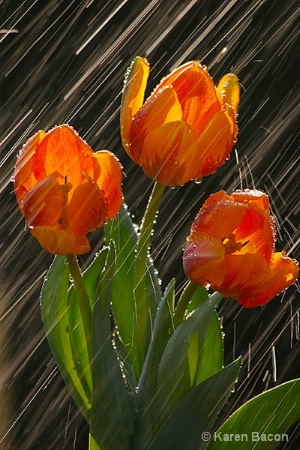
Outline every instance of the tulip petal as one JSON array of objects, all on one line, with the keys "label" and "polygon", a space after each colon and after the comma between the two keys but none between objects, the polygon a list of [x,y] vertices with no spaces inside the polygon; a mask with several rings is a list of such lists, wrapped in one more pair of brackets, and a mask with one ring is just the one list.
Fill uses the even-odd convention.
[{"label": "tulip petal", "polygon": [[190,180],[194,172],[190,159],[193,161],[198,150],[195,135],[187,123],[179,121],[167,123],[156,129],[148,133],[144,141],[143,152],[141,156],[141,164],[145,173],[151,178],[163,184],[170,186],[175,186],[185,183]]},{"label": "tulip petal", "polygon": [[105,197],[107,205],[107,215],[106,220],[109,219],[114,218],[118,212],[120,208],[123,198],[121,187],[122,177],[122,167],[118,159],[109,151],[104,150],[98,152],[93,155],[95,159],[101,168],[101,173],[99,177],[96,181],[100,189],[103,193]]},{"label": "tulip petal", "polygon": [[[280,253],[274,253],[270,267],[264,269],[263,274],[262,273],[262,265],[257,264],[258,260],[255,261],[252,254],[253,264],[253,270],[248,273],[248,280],[253,280],[251,284],[249,281],[248,289],[240,290],[236,296],[233,290],[229,296],[235,298],[244,306],[248,308],[266,304],[282,291],[286,289],[296,281],[299,273],[299,267],[297,262],[290,258],[284,256],[284,253],[278,252]],[[244,264],[248,264],[244,258]]]},{"label": "tulip petal", "polygon": [[165,88],[157,91],[157,93],[149,97],[149,98],[133,118],[130,133],[130,147],[132,156],[137,163],[140,164],[141,154],[143,150],[144,140],[148,133],[164,124],[168,122],[180,121],[182,117],[182,110],[176,94],[172,87],[165,87]]},{"label": "tulip petal", "polygon": [[78,236],[84,235],[88,232],[94,230],[98,227],[102,226],[105,222],[107,217],[107,204],[103,193],[99,188],[97,184],[89,180],[84,183],[79,185],[74,191],[68,206],[68,223],[73,235]]},{"label": "tulip petal", "polygon": [[222,190],[215,193],[209,195],[209,196],[205,201],[202,207],[203,208],[204,208],[210,205],[219,201],[225,200],[227,197],[227,195],[225,191]]},{"label": "tulip petal", "polygon": [[220,292],[225,297],[231,297],[239,301],[244,298],[248,298],[250,302],[255,302],[255,297],[258,293],[260,287],[270,279],[271,273],[269,266],[265,259],[259,255],[255,254],[250,254],[240,255],[233,254],[225,256],[227,264],[227,273],[221,286],[211,286]]},{"label": "tulip petal", "polygon": [[197,177],[201,177],[206,176],[215,172],[219,166],[223,164],[231,151],[234,143],[234,138],[233,129],[235,126],[235,120],[230,111],[220,111],[211,118],[204,131],[202,132],[197,141],[199,146],[199,167],[201,167],[201,171]]},{"label": "tulip petal", "polygon": [[129,136],[132,116],[139,110],[143,103],[146,87],[150,69],[147,61],[143,58],[137,57],[130,66],[126,75],[122,99],[121,118],[120,117],[122,142],[125,149],[130,155],[129,140]]},{"label": "tulip petal", "polygon": [[270,213],[270,209],[268,196],[264,193],[261,191],[255,189],[249,190],[251,189],[245,189],[244,191],[238,190],[232,193],[229,197],[233,199],[234,201],[242,203],[247,203],[260,209],[268,213]]},{"label": "tulip petal", "polygon": [[237,76],[233,74],[225,74],[221,79],[218,84],[217,89],[217,96],[220,103],[223,107],[226,103],[227,104],[233,107],[233,108],[236,113],[238,112],[238,108],[240,96],[240,92],[239,81]]},{"label": "tulip petal", "polygon": [[297,280],[299,273],[299,266],[297,261],[291,258],[285,256],[285,252],[277,252],[273,254],[271,263],[270,268],[274,273],[272,281],[269,287],[269,293],[272,298],[279,293],[291,285]]},{"label": "tulip petal", "polygon": [[255,253],[260,255],[265,258],[268,263],[270,263],[274,247],[274,237],[273,222],[270,216],[259,209],[254,209],[249,205],[242,221],[235,231],[235,235],[237,240],[243,243],[243,246],[240,253]]},{"label": "tulip petal", "polygon": [[187,122],[194,131],[197,138],[205,128],[208,122],[221,108],[217,98],[214,82],[208,73],[199,62],[193,60],[193,62],[182,67],[176,70],[163,80],[160,87],[171,85],[176,92],[177,96],[182,108],[183,114],[182,120]]},{"label": "tulip petal", "polygon": [[22,209],[30,227],[43,226],[50,226],[54,227],[59,226],[59,221],[61,217],[64,201],[64,196],[55,175],[53,175],[38,182],[28,193],[24,199]]},{"label": "tulip petal", "polygon": [[191,234],[197,233],[201,231],[221,240],[225,237],[229,237],[240,224],[242,222],[247,210],[246,205],[235,203],[225,198],[224,200],[213,202],[211,202],[205,206],[203,206],[196,217],[191,229]]},{"label": "tulip petal", "polygon": [[221,285],[225,277],[227,268],[224,256],[224,247],[219,239],[214,238],[204,233],[197,233],[197,236],[194,236],[188,239],[184,248],[183,259],[183,265],[186,275],[195,283],[201,285],[212,284]]},{"label": "tulip petal", "polygon": [[38,240],[40,244],[44,249],[50,253],[59,255],[74,254],[78,254],[76,255],[87,253],[91,248],[88,239],[84,236],[75,236],[68,230],[60,230],[47,226],[38,226],[31,230],[31,234]]},{"label": "tulip petal", "polygon": [[43,140],[37,148],[35,162],[33,171],[37,180],[42,179],[56,171],[63,177],[67,179],[67,182],[71,183],[74,189],[81,183],[85,181],[87,175],[94,179],[94,170],[93,151],[78,135],[69,125],[63,124],[54,128],[48,132]]},{"label": "tulip petal", "polygon": [[34,187],[37,181],[33,173],[33,169],[36,151],[37,148],[44,138],[45,136],[45,131],[39,131],[25,143],[18,156],[15,168],[14,183],[15,192],[18,202],[21,202],[24,198],[28,191]]}]

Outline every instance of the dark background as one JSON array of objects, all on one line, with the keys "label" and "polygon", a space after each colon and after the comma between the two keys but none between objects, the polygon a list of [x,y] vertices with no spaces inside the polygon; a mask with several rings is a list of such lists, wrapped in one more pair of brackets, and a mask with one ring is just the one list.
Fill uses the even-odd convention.
[{"label": "dark background", "polygon": [[[229,161],[199,186],[191,182],[183,187],[166,190],[157,223],[152,253],[164,285],[176,275],[178,293],[185,282],[181,260],[181,250],[192,221],[203,202],[209,194],[221,189],[258,188],[269,194],[273,213],[277,216],[277,250],[287,250],[289,256],[300,259],[299,232],[299,128],[296,120],[299,101],[299,45],[296,41],[299,13],[297,0],[217,1],[154,0],[150,1],[127,0],[122,1],[64,0],[0,1],[0,200],[1,204],[0,249],[0,432],[0,448],[22,450],[87,449],[87,427],[66,391],[49,350],[42,326],[39,308],[39,293],[45,273],[52,259],[31,236],[16,204],[11,180],[16,156],[25,140],[39,129],[47,130],[56,124],[69,122],[95,150],[107,148],[118,156],[124,167],[124,198],[137,223],[141,219],[152,183],[127,156],[120,143],[119,130],[119,112],[124,73],[135,55],[147,57],[151,66],[148,94],[170,70],[191,59],[199,59],[207,66],[216,83],[223,74],[232,71],[238,75],[241,85],[241,101],[239,113],[239,137]],[[226,364],[242,353],[244,364],[235,392],[220,417],[220,422],[245,401],[264,390],[300,376],[299,315],[299,283],[278,296],[264,308],[244,309],[232,299],[223,300],[219,312],[225,331]],[[104,242],[100,230],[91,236],[93,251],[80,260],[85,266]],[[297,424],[290,432],[289,442],[279,448],[299,449],[300,430]]]}]

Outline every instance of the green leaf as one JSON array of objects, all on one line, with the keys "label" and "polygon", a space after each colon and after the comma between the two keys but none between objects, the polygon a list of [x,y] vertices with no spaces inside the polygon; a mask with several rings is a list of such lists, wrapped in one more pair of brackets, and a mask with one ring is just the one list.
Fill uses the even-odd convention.
[{"label": "green leaf", "polygon": [[216,293],[203,303],[183,322],[177,328],[169,339],[158,367],[158,377],[153,370],[153,377],[158,381],[154,388],[150,384],[152,398],[147,397],[147,403],[143,406],[144,412],[140,426],[140,438],[148,440],[154,432],[158,430],[166,419],[190,390],[202,381],[219,371],[222,367],[223,357],[223,345],[219,322],[216,316],[215,309],[221,299],[220,295]]},{"label": "green leaf", "polygon": [[300,379],[295,379],[265,392],[255,397],[243,405],[234,413],[229,418],[218,430],[215,434],[208,447],[209,450],[230,450],[234,447],[236,440],[240,439],[241,447],[245,450],[269,450],[276,449],[280,443],[284,443],[288,441],[287,431],[296,421],[300,420]]},{"label": "green leaf", "polygon": [[[92,386],[92,377],[86,339],[79,305],[75,288],[72,284],[68,294],[68,311],[69,335],[74,364],[88,397],[91,398]],[[91,305],[91,310],[95,301],[96,291],[100,276],[105,264],[108,248],[103,248],[98,254],[88,268],[83,274],[83,279],[89,300]]]},{"label": "green leaf", "polygon": [[152,325],[161,296],[159,281],[150,258],[147,261],[145,290],[147,297],[147,312],[146,321],[142,322],[139,318],[137,312],[137,302],[140,300],[135,298],[134,279],[134,269],[136,257],[138,235],[136,227],[132,222],[128,213],[123,205],[122,206],[119,213],[114,220],[109,221],[104,227],[106,242],[114,241],[116,250],[115,269],[112,285],[112,306],[114,318],[120,338],[128,354],[134,368],[137,377],[139,377],[146,353],[151,337]]},{"label": "green leaf", "polygon": [[124,381],[124,377],[120,367],[118,359],[112,343],[110,315],[110,303],[112,291],[112,282],[114,274],[114,270],[115,252],[112,244],[108,255],[106,265],[99,282],[96,301],[93,310],[93,363],[92,367],[93,385],[92,409],[90,427],[91,441],[95,448],[95,441],[102,450],[129,450],[133,433],[133,420],[134,392],[128,392]]},{"label": "green leaf", "polygon": [[91,434],[89,434],[89,445],[88,450],[101,450],[101,448],[100,447]]},{"label": "green leaf", "polygon": [[152,337],[140,379],[138,393],[140,402],[142,403],[150,401],[157,391],[157,380],[158,368],[165,348],[174,330],[173,319],[175,296],[175,279],[168,284],[164,296],[160,304],[155,318]]},{"label": "green leaf", "polygon": [[208,290],[203,286],[198,286],[195,292],[192,297],[187,309],[188,313],[190,313],[195,310],[198,306],[206,301],[209,297]]},{"label": "green leaf", "polygon": [[79,376],[73,359],[73,354],[70,343],[68,317],[68,309],[67,302],[69,282],[69,269],[64,257],[56,256],[50,268],[44,283],[41,293],[40,301],[41,305],[41,313],[49,344],[61,374],[70,392],[85,418],[88,420],[91,407],[90,400],[85,389],[85,384]]},{"label": "green leaf", "polygon": [[182,323],[177,328],[170,339],[168,343],[160,363],[159,372],[158,398],[163,406],[165,402],[165,398],[168,398],[168,407],[164,406],[164,415],[168,415],[169,413],[191,388],[195,386],[221,369],[223,362],[223,345],[219,322],[216,316],[215,309],[221,299],[217,292],[211,296],[208,300],[198,306],[190,316]]},{"label": "green leaf", "polygon": [[168,449],[177,450],[201,450],[205,448],[206,443],[202,438],[202,433],[209,432],[212,430],[218,414],[230,395],[239,372],[241,361],[242,360],[238,359],[215,374],[197,386],[190,390],[187,394],[170,413],[156,435],[151,441],[149,445],[139,447],[149,450],[164,450]]}]

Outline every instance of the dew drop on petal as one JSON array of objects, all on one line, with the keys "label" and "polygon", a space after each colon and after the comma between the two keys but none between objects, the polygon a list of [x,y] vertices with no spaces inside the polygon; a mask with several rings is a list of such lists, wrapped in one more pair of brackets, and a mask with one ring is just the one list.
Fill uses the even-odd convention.
[{"label": "dew drop on petal", "polygon": [[193,180],[196,185],[198,185],[202,184],[203,180],[202,178],[197,178]]}]

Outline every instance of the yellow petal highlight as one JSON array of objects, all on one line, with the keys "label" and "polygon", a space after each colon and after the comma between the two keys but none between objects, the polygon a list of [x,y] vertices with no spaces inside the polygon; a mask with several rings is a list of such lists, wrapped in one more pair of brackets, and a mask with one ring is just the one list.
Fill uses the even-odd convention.
[{"label": "yellow petal highlight", "polygon": [[141,164],[141,153],[144,147],[144,141],[148,133],[158,128],[168,122],[180,121],[182,117],[182,110],[176,94],[172,87],[165,87],[157,92],[156,94],[151,96],[133,119],[130,132],[131,154],[135,161],[139,164]]},{"label": "yellow petal highlight", "polygon": [[233,74],[225,74],[221,79],[218,84],[217,91],[217,96],[219,101],[222,105],[226,104],[231,105],[236,113],[238,112],[238,109],[240,97],[240,90],[239,81],[237,76]]},{"label": "yellow petal highlight", "polygon": [[137,57],[129,68],[125,78],[122,100],[121,116],[120,120],[122,140],[123,144],[130,153],[129,144],[130,121],[133,115],[139,110],[143,103],[146,87],[150,69],[149,65],[145,59],[140,57]]},{"label": "yellow petal highlight", "polygon": [[191,179],[191,171],[194,171],[189,162],[190,158],[193,161],[198,149],[195,135],[187,123],[179,121],[169,122],[149,132],[146,136],[141,157],[141,164],[146,174],[151,178],[163,184],[170,186],[175,186],[179,184],[187,182]]}]

